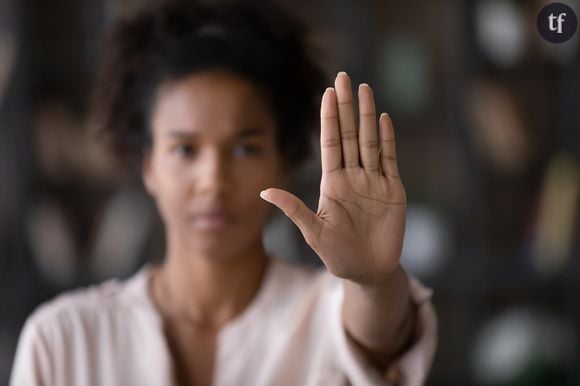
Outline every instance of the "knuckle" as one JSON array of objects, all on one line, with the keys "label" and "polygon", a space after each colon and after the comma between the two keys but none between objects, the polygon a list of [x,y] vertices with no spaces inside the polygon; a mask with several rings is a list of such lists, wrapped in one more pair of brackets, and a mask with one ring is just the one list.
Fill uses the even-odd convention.
[{"label": "knuckle", "polygon": [[360,145],[362,148],[369,149],[373,150],[378,148],[378,145],[376,141],[371,141],[373,140],[369,141],[361,142]]},{"label": "knuckle", "polygon": [[331,138],[325,140],[322,145],[324,147],[336,147],[340,145],[340,140],[337,138]]},{"label": "knuckle", "polygon": [[344,140],[353,140],[357,138],[357,133],[353,130],[349,130],[341,133],[341,138]]}]

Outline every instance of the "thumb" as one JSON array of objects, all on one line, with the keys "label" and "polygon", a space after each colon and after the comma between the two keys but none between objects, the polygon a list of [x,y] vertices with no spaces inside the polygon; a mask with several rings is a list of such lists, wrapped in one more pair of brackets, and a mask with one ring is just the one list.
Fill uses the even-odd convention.
[{"label": "thumb", "polygon": [[260,197],[276,206],[286,214],[295,224],[300,230],[308,243],[311,244],[312,238],[319,235],[322,227],[321,219],[312,211],[298,198],[294,195],[281,189],[270,188],[260,192]]}]

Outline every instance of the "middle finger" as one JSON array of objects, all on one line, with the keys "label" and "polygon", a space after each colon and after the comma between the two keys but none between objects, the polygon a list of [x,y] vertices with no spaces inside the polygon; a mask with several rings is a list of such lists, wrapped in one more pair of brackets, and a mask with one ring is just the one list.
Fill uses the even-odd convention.
[{"label": "middle finger", "polygon": [[355,117],[353,105],[353,98],[350,77],[344,72],[339,72],[335,81],[335,85],[338,107],[339,122],[341,137],[343,160],[345,168],[354,167],[359,167],[358,135],[355,121]]}]

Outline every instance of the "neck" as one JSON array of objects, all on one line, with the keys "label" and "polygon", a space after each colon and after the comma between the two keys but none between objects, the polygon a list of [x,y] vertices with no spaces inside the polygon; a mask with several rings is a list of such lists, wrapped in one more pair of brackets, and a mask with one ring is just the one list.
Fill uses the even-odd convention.
[{"label": "neck", "polygon": [[239,314],[248,306],[260,287],[268,262],[268,258],[260,240],[257,241],[244,250],[233,256],[227,258],[197,254],[185,248],[175,248],[169,243],[168,254],[163,265],[153,274],[152,285],[153,296],[161,312],[167,319],[185,321],[201,328],[218,329]]}]

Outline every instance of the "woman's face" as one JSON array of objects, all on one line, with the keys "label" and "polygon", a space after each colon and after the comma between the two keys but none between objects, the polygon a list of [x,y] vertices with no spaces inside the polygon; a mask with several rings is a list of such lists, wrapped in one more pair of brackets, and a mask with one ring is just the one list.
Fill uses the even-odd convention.
[{"label": "woman's face", "polygon": [[261,190],[270,187],[280,187],[284,181],[281,157],[276,145],[276,123],[268,105],[253,84],[239,77],[221,72],[204,72],[161,85],[158,90],[151,117],[153,144],[144,161],[143,175],[147,188],[155,199],[166,227],[169,243],[197,254],[209,255],[221,258],[238,254],[261,243],[261,230],[271,207],[258,196]]}]

